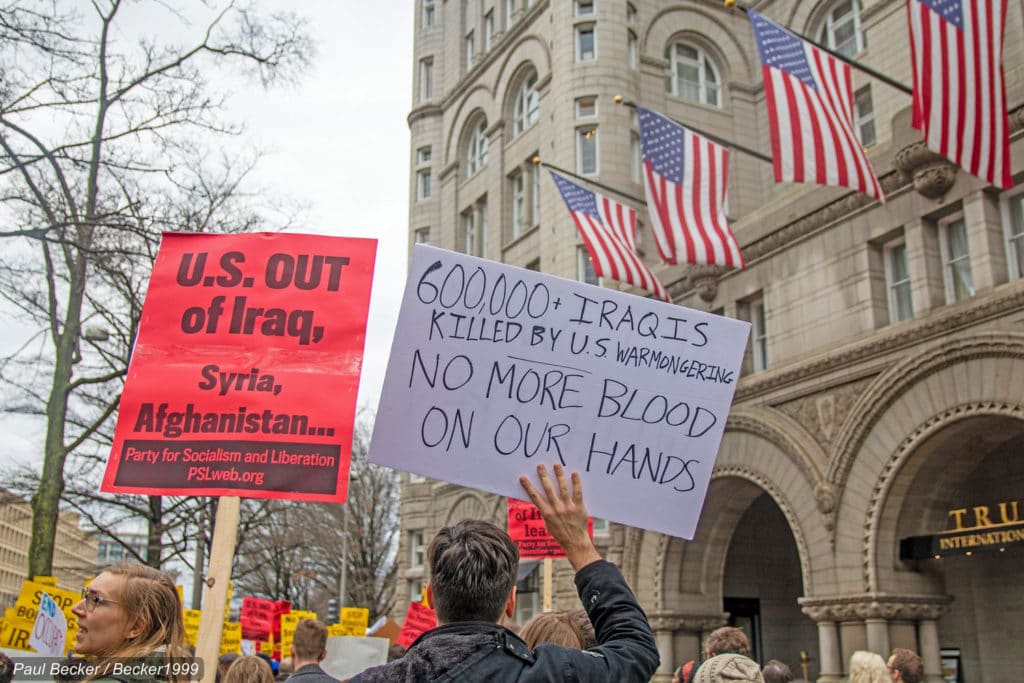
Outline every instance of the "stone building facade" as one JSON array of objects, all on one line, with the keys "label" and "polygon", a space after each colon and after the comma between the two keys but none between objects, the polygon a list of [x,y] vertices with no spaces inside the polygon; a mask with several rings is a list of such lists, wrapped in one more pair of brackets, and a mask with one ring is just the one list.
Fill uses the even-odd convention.
[{"label": "stone building facade", "polygon": [[[13,606],[17,598],[23,582],[26,578],[27,558],[31,535],[32,508],[28,502],[4,489],[0,489],[0,610]],[[67,511],[59,513],[53,563],[53,573],[58,579],[59,587],[71,590],[81,590],[85,580],[95,575],[97,563],[97,542],[93,534],[80,528],[80,516]]]},{"label": "stone building facade", "polygon": [[[929,682],[958,668],[961,681],[1016,680],[1024,661],[1024,546],[1020,508],[1024,506],[1024,64],[1024,6],[1010,1],[1004,54],[1015,187],[999,191],[927,151],[910,125],[910,95],[854,71],[858,131],[887,196],[887,204],[843,189],[774,183],[770,165],[735,150],[730,158],[728,215],[747,262],[746,270],[657,265],[651,232],[642,227],[639,245],[677,304],[752,321],[751,343],[696,536],[691,542],[616,524],[599,526],[598,545],[626,574],[655,627],[663,662],[654,680],[669,682],[673,667],[698,655],[701,639],[714,627],[735,622],[752,634],[757,659],[779,658],[816,681],[844,681],[851,652],[909,647],[923,654]],[[592,277],[574,225],[552,182],[531,161],[532,157],[641,198],[638,125],[631,108],[614,104],[616,94],[749,148],[768,153],[768,126],[759,58],[745,14],[710,0],[416,0],[410,159],[410,243],[421,241],[571,278]],[[902,83],[911,83],[905,3],[901,0],[763,0],[757,9],[780,24],[824,42]],[[400,590],[416,597],[425,577],[423,549],[437,528],[466,515],[505,519],[504,499],[403,474]],[[555,609],[575,607],[569,568],[556,566]],[[524,619],[535,605],[536,572],[523,571]],[[913,541],[943,545],[941,551],[911,552]]]}]

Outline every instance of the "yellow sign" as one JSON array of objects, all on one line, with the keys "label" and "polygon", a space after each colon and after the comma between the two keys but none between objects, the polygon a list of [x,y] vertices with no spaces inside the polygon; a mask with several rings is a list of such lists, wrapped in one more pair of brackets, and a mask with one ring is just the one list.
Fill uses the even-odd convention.
[{"label": "yellow sign", "polygon": [[344,635],[365,636],[368,626],[369,610],[365,608],[351,607],[346,607],[341,609],[340,622],[348,632]]},{"label": "yellow sign", "polygon": [[242,631],[240,622],[225,622],[223,626],[222,634],[221,638],[220,655],[232,653],[241,654],[241,649]]},{"label": "yellow sign", "polygon": [[334,637],[350,635],[347,631],[346,627],[340,623],[338,624],[334,624],[327,627],[328,637]]},{"label": "yellow sign", "polygon": [[34,581],[24,581],[14,607],[7,610],[4,622],[4,635],[0,637],[0,647],[10,647],[14,649],[31,649],[25,640],[25,646],[20,648],[15,645],[5,645],[6,642],[20,642],[21,627],[27,622],[29,632],[34,626],[37,610],[43,592],[49,594],[64,613],[68,626],[65,642],[66,651],[70,650],[74,644],[78,629],[77,617],[72,611],[72,607],[82,599],[80,593],[59,588]]},{"label": "yellow sign", "polygon": [[49,586],[56,587],[58,579],[54,576],[36,576],[33,578],[33,582]]},{"label": "yellow sign", "polygon": [[5,617],[2,627],[0,627],[0,648],[18,650],[35,651],[29,644],[29,640],[31,632],[34,626],[34,619],[32,620]]},{"label": "yellow sign", "polygon": [[184,626],[187,643],[193,646],[197,644],[197,641],[201,616],[201,610],[183,609],[184,619]]}]

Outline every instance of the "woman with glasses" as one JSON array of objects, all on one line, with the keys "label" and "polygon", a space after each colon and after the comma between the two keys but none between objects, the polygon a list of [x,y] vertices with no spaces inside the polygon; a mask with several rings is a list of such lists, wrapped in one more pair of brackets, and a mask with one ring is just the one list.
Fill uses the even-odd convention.
[{"label": "woman with glasses", "polygon": [[74,644],[74,653],[88,657],[97,675],[87,680],[118,680],[116,663],[131,659],[136,671],[148,674],[143,680],[178,682],[187,680],[193,671],[190,652],[186,649],[182,606],[174,582],[163,572],[141,564],[129,563],[106,568],[83,591],[83,599],[71,609],[78,619],[79,628]]}]

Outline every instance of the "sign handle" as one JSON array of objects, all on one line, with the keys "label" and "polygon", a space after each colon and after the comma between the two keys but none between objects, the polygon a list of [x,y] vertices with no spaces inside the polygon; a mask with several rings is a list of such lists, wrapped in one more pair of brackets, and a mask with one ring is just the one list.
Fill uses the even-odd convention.
[{"label": "sign handle", "polygon": [[553,609],[553,601],[552,597],[553,587],[553,575],[552,558],[543,558],[543,565],[542,588],[542,605],[543,612],[551,612]]},{"label": "sign handle", "polygon": [[218,504],[207,575],[203,592],[202,612],[197,641],[196,656],[202,663],[202,683],[215,683],[227,596],[240,514],[240,496],[222,496]]}]

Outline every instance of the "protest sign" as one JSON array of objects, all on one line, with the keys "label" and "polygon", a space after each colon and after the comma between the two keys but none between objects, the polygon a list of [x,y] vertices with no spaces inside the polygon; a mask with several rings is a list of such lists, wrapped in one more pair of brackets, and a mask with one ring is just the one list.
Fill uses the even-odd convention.
[{"label": "protest sign", "polygon": [[748,323],[418,244],[414,250],[369,452],[369,461],[510,497],[524,498],[519,475],[536,480],[536,464],[560,464],[581,475],[590,514],[684,538],[692,538],[727,419],[749,333]]},{"label": "protest sign", "polygon": [[345,607],[340,609],[340,622],[346,631],[343,635],[352,636],[363,636],[367,635],[369,611],[367,608],[349,607]]},{"label": "protest sign", "polygon": [[[565,557],[564,551],[561,547],[548,532],[539,509],[530,502],[508,498],[508,534],[519,549],[521,558],[527,559],[550,558],[560,558]],[[588,516],[588,530],[591,540],[593,539],[593,518]]]},{"label": "protest sign", "polygon": [[108,492],[149,494],[238,496],[345,502],[354,415],[376,246],[375,240],[287,234],[206,235],[164,234],[154,266],[120,406],[112,450],[101,488]]},{"label": "protest sign", "polygon": [[219,653],[220,655],[232,653],[241,654],[242,631],[240,622],[224,622],[221,634],[221,644]]},{"label": "protest sign", "polygon": [[343,636],[341,637],[329,637],[327,641],[326,656],[320,663],[321,668],[328,674],[340,680],[347,680],[369,667],[377,666],[386,663],[389,644],[388,640],[383,638]]},{"label": "protest sign", "polygon": [[29,643],[37,653],[48,656],[58,657],[63,656],[65,649],[65,638],[67,631],[67,622],[61,609],[49,594],[44,592],[41,597]]},{"label": "protest sign", "polygon": [[197,643],[201,617],[201,610],[188,609],[184,609],[183,612],[185,636],[187,644],[195,646]]},{"label": "protest sign", "polygon": [[411,602],[400,633],[398,637],[397,644],[407,648],[423,633],[437,627],[437,620],[435,611],[419,602]]}]

